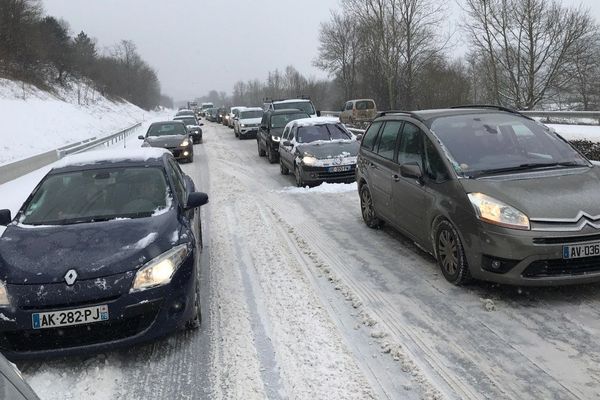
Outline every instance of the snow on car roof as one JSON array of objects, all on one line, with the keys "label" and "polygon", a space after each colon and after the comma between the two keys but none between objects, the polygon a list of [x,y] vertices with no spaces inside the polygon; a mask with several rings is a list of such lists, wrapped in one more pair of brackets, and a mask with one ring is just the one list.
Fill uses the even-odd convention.
[{"label": "snow on car roof", "polygon": [[316,117],[314,118],[306,118],[294,120],[288,123],[286,127],[290,126],[310,126],[328,124],[340,124],[339,119],[334,117]]},{"label": "snow on car roof", "polygon": [[262,111],[264,110],[260,107],[245,107],[240,111]]},{"label": "snow on car roof", "polygon": [[71,166],[78,166],[89,165],[108,162],[113,163],[125,161],[137,161],[142,162],[154,159],[160,159],[165,154],[169,154],[168,149],[156,148],[136,148],[134,149],[117,149],[90,151],[67,156],[53,165],[53,169],[63,168]]},{"label": "snow on car roof", "polygon": [[311,100],[309,99],[286,99],[288,100],[283,100],[273,101],[274,105],[275,103],[279,104],[288,103],[307,102],[311,102]]}]

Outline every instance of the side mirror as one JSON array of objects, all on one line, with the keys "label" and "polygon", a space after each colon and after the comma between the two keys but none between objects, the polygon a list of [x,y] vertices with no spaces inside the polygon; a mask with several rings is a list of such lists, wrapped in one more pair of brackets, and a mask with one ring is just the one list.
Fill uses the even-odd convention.
[{"label": "side mirror", "polygon": [[417,180],[421,181],[422,177],[423,177],[422,172],[420,166],[416,163],[405,163],[407,164],[402,164],[400,168],[400,172],[403,177],[409,178],[413,178]]},{"label": "side mirror", "polygon": [[11,212],[11,211],[7,209],[2,209],[4,210],[0,210],[0,226],[6,226],[12,221]]},{"label": "side mirror", "polygon": [[292,143],[290,141],[286,140],[282,142],[282,145],[287,147],[292,146]]},{"label": "side mirror", "polygon": [[193,192],[188,195],[187,203],[185,209],[187,210],[199,207],[204,205],[208,203],[209,199],[207,194],[202,192]]},{"label": "side mirror", "polygon": [[359,142],[361,142],[363,137],[363,134],[359,134],[357,135],[356,136],[356,140]]},{"label": "side mirror", "polygon": [[318,110],[316,112],[317,117],[320,117],[321,116],[321,112],[322,111]]},{"label": "side mirror", "polygon": [[139,140],[143,140],[146,138],[142,135],[139,135],[138,138]]}]

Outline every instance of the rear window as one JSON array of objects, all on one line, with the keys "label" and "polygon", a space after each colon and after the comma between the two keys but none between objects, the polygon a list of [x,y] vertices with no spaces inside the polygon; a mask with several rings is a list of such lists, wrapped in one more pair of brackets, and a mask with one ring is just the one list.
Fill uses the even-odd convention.
[{"label": "rear window", "polygon": [[356,109],[359,110],[371,110],[375,108],[375,106],[374,102],[370,101],[358,101],[356,104]]}]

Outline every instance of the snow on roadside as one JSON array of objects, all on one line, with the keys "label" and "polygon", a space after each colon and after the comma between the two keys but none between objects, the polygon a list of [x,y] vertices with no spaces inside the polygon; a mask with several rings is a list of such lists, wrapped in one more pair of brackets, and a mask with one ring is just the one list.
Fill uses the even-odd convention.
[{"label": "snow on roadside", "polygon": [[130,103],[109,100],[88,87],[82,87],[87,92],[85,102],[78,93],[76,82],[71,89],[59,89],[58,93],[52,94],[23,83],[0,78],[0,116],[3,122],[0,132],[0,164],[6,163],[41,153],[72,143],[93,137],[106,136],[150,118],[151,114]]},{"label": "snow on roadside", "polygon": [[302,194],[317,193],[326,194],[330,194],[350,192],[357,192],[357,186],[356,182],[346,184],[344,183],[326,183],[326,182],[314,187],[294,187],[292,186],[283,188],[282,190],[278,191],[278,193]]},{"label": "snow on roadside", "polygon": [[51,362],[32,373],[23,373],[25,379],[37,394],[44,400],[77,400],[81,399],[110,400],[118,398],[119,389],[124,385],[122,371],[119,361],[116,357],[106,357],[103,353],[82,362],[80,368],[74,371],[71,367],[61,368],[62,361]]},{"label": "snow on roadside", "polygon": [[546,126],[553,128],[556,132],[568,140],[577,140],[582,139],[589,140],[595,142],[600,142],[600,126],[582,125],[574,125],[552,124],[546,124]]}]

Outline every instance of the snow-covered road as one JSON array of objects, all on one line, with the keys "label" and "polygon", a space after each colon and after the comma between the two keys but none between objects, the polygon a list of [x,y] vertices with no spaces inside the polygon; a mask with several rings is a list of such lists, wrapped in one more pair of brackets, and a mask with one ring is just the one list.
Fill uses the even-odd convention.
[{"label": "snow-covered road", "polygon": [[600,301],[599,285],[545,289],[522,289],[479,283],[458,289],[445,281],[433,259],[392,229],[372,230],[363,225],[355,185],[318,187],[309,190],[292,188],[293,177],[280,175],[278,166],[258,157],[255,140],[237,140],[230,129],[207,122],[204,143],[195,146],[195,163],[181,166],[210,197],[210,204],[203,209],[204,244],[202,272],[204,321],[201,331],[177,334],[152,344],[92,357],[19,364],[25,376],[43,399],[280,399],[590,399],[600,397]]}]

